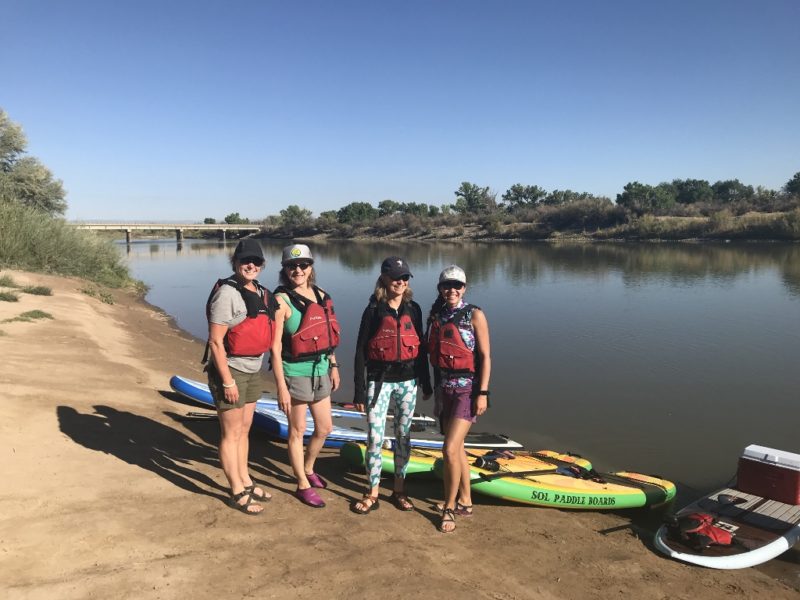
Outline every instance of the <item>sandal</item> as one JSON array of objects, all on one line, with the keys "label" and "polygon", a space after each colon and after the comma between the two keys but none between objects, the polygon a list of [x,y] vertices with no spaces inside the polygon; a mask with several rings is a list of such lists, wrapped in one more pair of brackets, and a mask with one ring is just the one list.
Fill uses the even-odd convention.
[{"label": "sandal", "polygon": [[[452,509],[455,515],[463,517],[468,518],[473,516],[473,505],[465,505],[458,501],[457,500],[455,509]],[[439,503],[435,505],[436,510],[440,511],[444,510],[444,503]]]},{"label": "sandal", "polygon": [[411,511],[415,508],[413,504],[408,497],[404,492],[399,492],[395,491],[390,495],[390,500],[395,507],[402,511]]},{"label": "sandal", "polygon": [[[452,533],[455,529],[455,515],[453,509],[445,508],[442,512],[441,520],[438,526],[438,530],[443,533]],[[449,526],[452,524],[452,527]]]},{"label": "sandal", "polygon": [[[256,485],[257,484],[253,483],[251,485],[245,486],[244,490],[257,502],[267,502],[271,500],[272,496],[267,492],[259,487],[258,489]],[[259,494],[254,492],[257,488],[261,493]]]},{"label": "sandal", "polygon": [[[263,512],[263,508],[261,505],[254,503],[252,497],[247,490],[244,490],[237,494],[232,494],[228,503],[230,507],[251,516],[259,515]],[[253,511],[248,508],[252,506],[261,508],[261,510]],[[246,496],[248,501],[242,504],[238,502]]]},{"label": "sandal", "polygon": [[[351,510],[356,513],[364,516],[374,510],[379,510],[379,500],[378,496],[371,496],[368,494],[364,494],[360,500],[353,504]],[[362,508],[358,508],[360,504]]]}]

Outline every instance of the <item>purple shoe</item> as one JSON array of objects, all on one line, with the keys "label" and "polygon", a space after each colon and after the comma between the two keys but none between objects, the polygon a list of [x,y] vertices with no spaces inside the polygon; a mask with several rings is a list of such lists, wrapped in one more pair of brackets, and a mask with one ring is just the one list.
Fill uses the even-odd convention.
[{"label": "purple shoe", "polygon": [[315,473],[311,473],[306,475],[308,481],[312,488],[318,488],[322,489],[327,488],[327,483],[322,477]]},{"label": "purple shoe", "polygon": [[300,501],[309,506],[315,508],[321,508],[325,507],[325,503],[313,488],[300,489],[298,488],[295,493],[295,495]]}]

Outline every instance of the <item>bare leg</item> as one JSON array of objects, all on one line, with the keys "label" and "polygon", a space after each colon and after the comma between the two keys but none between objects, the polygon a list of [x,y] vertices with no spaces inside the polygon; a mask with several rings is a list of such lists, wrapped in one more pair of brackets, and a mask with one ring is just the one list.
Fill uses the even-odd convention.
[{"label": "bare leg", "polygon": [[292,469],[297,480],[299,489],[308,489],[310,485],[306,477],[304,466],[303,437],[306,426],[306,418],[308,403],[299,401],[292,399],[289,414],[289,428],[288,447],[289,461]]},{"label": "bare leg", "polygon": [[[256,403],[248,403],[243,407],[242,422],[242,434],[238,448],[238,456],[239,474],[244,486],[248,487],[254,484],[249,474],[249,433],[252,425],[254,412],[256,407]],[[253,491],[253,499],[267,499],[272,498],[270,494],[260,487],[255,487]]]},{"label": "bare leg", "polygon": [[[247,437],[244,427],[244,408],[234,408],[226,411],[218,411],[218,415],[221,429],[221,437],[219,449],[219,456],[223,471],[228,481],[233,496],[244,490],[245,484],[242,477],[242,470],[240,464],[240,447],[242,437]],[[263,507],[257,504],[251,504],[247,511],[256,513],[262,511]],[[239,503],[244,504],[248,501],[248,497],[243,497]]]},{"label": "bare leg", "polygon": [[333,428],[331,410],[331,403],[330,396],[310,404],[310,408],[314,424],[314,432],[307,446],[304,464],[304,475],[313,473],[315,461],[321,450],[327,437],[331,432]]},{"label": "bare leg", "polygon": [[[471,426],[471,422],[460,418],[452,418],[448,421],[443,449],[444,465],[444,509],[455,509],[457,497],[462,483],[462,479],[466,478],[466,485],[469,486],[469,467],[464,448],[464,440]],[[444,531],[452,531],[455,527],[455,522],[443,525]],[[464,474],[464,465],[466,465],[466,476]]]}]

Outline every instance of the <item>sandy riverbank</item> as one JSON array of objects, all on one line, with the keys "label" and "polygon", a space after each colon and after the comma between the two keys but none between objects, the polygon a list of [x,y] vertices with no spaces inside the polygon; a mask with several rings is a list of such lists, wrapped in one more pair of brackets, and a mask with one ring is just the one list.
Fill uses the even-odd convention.
[{"label": "sandy riverbank", "polygon": [[797,554],[794,550],[762,569],[720,573],[671,562],[654,552],[649,538],[660,516],[651,512],[579,513],[493,503],[477,498],[475,518],[459,520],[457,532],[447,536],[437,533],[431,503],[440,495],[439,483],[410,482],[409,491],[419,510],[403,514],[384,502],[380,510],[366,517],[349,513],[349,502],[363,490],[363,475],[345,472],[335,451],[323,454],[317,470],[331,481],[324,510],[312,510],[295,501],[284,446],[254,433],[251,451],[253,474],[275,494],[263,517],[249,517],[225,507],[226,487],[216,456],[217,424],[213,421],[182,421],[189,408],[168,391],[168,376],[177,373],[202,380],[198,363],[203,346],[171,325],[168,318],[125,292],[112,292],[116,303],[109,305],[79,291],[88,284],[78,280],[6,271],[19,283],[52,287],[53,297],[22,295],[18,303],[0,302],[0,321],[37,308],[53,314],[53,319],[0,324],[4,418],[0,422],[3,455],[0,464],[0,588],[5,598],[337,598],[342,597],[461,598],[796,598],[798,592],[770,575],[797,579]]}]

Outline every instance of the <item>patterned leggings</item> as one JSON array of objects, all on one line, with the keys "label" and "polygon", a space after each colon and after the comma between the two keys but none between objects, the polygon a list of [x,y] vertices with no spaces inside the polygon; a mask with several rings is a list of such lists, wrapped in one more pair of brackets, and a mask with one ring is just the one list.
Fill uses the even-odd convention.
[{"label": "patterned leggings", "polygon": [[[415,408],[417,393],[417,380],[414,379],[402,382],[390,383],[384,382],[374,406],[367,409],[369,426],[366,462],[367,472],[371,487],[378,487],[382,468],[381,448],[383,444],[386,419],[390,401],[394,401],[394,431],[395,435],[394,456],[395,476],[405,477],[410,454],[410,429]],[[367,393],[369,403],[374,396],[376,381],[369,381]]]}]

